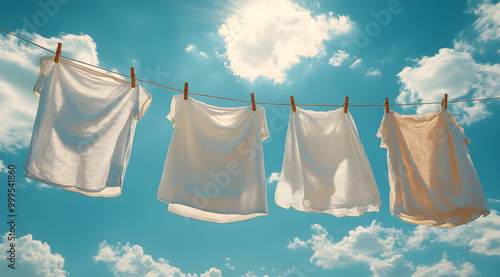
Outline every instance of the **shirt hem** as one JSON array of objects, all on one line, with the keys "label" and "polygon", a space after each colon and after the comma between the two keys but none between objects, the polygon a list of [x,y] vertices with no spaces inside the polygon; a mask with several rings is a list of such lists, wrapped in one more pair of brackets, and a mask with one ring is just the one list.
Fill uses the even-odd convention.
[{"label": "shirt hem", "polygon": [[[82,194],[87,196],[96,197],[112,198],[121,195],[122,190],[120,185],[120,190],[118,193],[108,194],[98,194],[107,188],[113,188],[111,187],[106,187],[100,190],[84,190],[74,186],[69,186],[60,184],[47,180],[30,175],[26,168],[25,169],[25,177],[27,177],[33,180],[40,182],[44,184],[55,186],[65,190]],[[119,186],[114,186],[117,187]]]},{"label": "shirt hem", "polygon": [[450,216],[440,220],[436,220],[431,218],[427,218],[420,215],[412,216],[402,213],[396,214],[400,219],[405,222],[417,225],[430,226],[442,228],[451,228],[466,224],[471,222],[475,220],[481,216],[485,217],[491,213],[487,210],[473,210],[467,218],[459,221],[455,219],[457,216],[452,214]]},{"label": "shirt hem", "polygon": [[263,212],[239,213],[225,213],[218,211],[208,210],[204,210],[186,203],[172,202],[157,197],[157,200],[169,204],[168,211],[169,212],[182,216],[198,220],[217,223],[228,223],[241,221],[251,219],[257,217],[264,216],[268,216],[268,211]]},{"label": "shirt hem", "polygon": [[318,214],[327,214],[332,215],[336,217],[340,217],[349,216],[354,217],[359,216],[363,216],[365,212],[379,212],[379,207],[383,204],[382,203],[378,204],[369,204],[355,207],[351,208],[334,208],[326,210],[322,210],[308,209],[302,207],[298,207],[297,205],[288,205],[276,204],[283,208],[288,209],[292,208],[298,211],[310,213],[310,212]]}]

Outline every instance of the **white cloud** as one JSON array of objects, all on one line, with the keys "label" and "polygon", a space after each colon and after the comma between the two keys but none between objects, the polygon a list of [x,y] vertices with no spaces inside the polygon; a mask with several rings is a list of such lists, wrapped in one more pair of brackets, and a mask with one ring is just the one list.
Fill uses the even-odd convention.
[{"label": "white cloud", "polygon": [[313,17],[312,12],[288,0],[254,0],[249,2],[239,10],[228,16],[217,32],[224,38],[227,57],[230,63],[230,68],[235,76],[239,76],[252,82],[259,77],[270,79],[277,83],[283,83],[286,79],[286,71],[299,62],[301,58],[307,58],[324,55],[325,49],[323,42],[337,35],[349,32],[353,28],[353,23],[348,16],[336,16],[322,14]]},{"label": "white cloud", "polygon": [[[494,97],[500,97],[500,64],[485,64],[477,63],[472,57],[470,53],[458,51],[454,49],[442,48],[439,53],[431,57],[424,56],[421,60],[417,60],[418,64],[413,67],[406,67],[397,75],[400,79],[402,86],[401,91],[397,99],[398,104],[408,102],[413,103],[421,101],[424,102],[439,102],[443,98],[444,94],[449,94],[449,99],[453,100],[465,97],[471,99]],[[468,103],[455,103],[449,107],[463,124],[469,125],[487,117],[490,115],[485,102],[472,102]],[[437,108],[436,105],[422,105],[417,110],[418,113],[423,113]]]},{"label": "white cloud", "polygon": [[253,272],[254,271],[249,271],[244,275],[242,276],[245,277],[260,277]]},{"label": "white cloud", "polygon": [[[241,276],[244,277],[258,277],[260,276],[255,273],[256,272],[251,271],[249,271],[245,274]],[[269,277],[268,275],[264,275],[261,277]],[[263,268],[260,269],[264,270]]]},{"label": "white cloud", "polygon": [[392,58],[390,57],[385,57],[385,58],[381,60],[376,60],[383,64],[389,63],[392,62]]},{"label": "white cloud", "polygon": [[467,247],[473,253],[490,256],[500,256],[500,215],[496,210],[492,210],[490,214],[486,217],[481,217],[474,221],[468,224],[449,229],[441,229],[422,226],[416,227],[412,235],[408,239],[409,246],[414,248],[421,249],[427,247],[423,244],[430,241],[446,243],[458,247]]},{"label": "white cloud", "polygon": [[[0,77],[0,117],[3,119],[2,128],[0,128],[0,151],[5,151],[14,152],[29,145],[34,120],[36,113],[38,99],[32,92],[32,86],[36,81],[36,74],[32,74],[21,69],[22,74],[28,73],[24,80],[17,79],[12,79],[9,82],[4,74],[9,74],[2,65],[0,61],[0,70],[3,74]],[[32,84],[28,85],[27,80],[33,80]]]},{"label": "white cloud", "polygon": [[402,255],[394,255],[393,257],[385,260],[373,259],[370,263],[370,269],[375,277],[398,276],[410,276],[414,269],[412,265],[406,261]]},{"label": "white cloud", "polygon": [[[88,35],[61,34],[60,36],[48,38],[43,37],[38,34],[21,31],[14,33],[35,43],[55,51],[59,42],[63,43],[62,54],[66,56],[93,64],[98,64],[96,45],[92,38]],[[40,56],[55,55],[45,50],[32,45],[24,43],[20,44],[21,40],[9,35],[0,36],[0,56],[2,56],[2,60],[11,64],[18,66],[36,73],[39,71],[38,59]]]},{"label": "white cloud", "polygon": [[280,177],[280,173],[276,172],[273,172],[268,179],[268,183],[272,183],[278,181]]},{"label": "white cloud", "polygon": [[341,65],[343,61],[349,57],[349,54],[342,50],[338,50],[331,58],[330,57],[329,64],[335,67],[337,67]]},{"label": "white cloud", "polygon": [[354,64],[351,64],[350,68],[352,69],[358,66],[362,61],[362,59],[357,59],[352,63]]},{"label": "white cloud", "polygon": [[0,173],[7,173],[8,171],[4,164],[4,161],[2,160],[0,160]]},{"label": "white cloud", "polygon": [[[24,179],[26,184],[29,184],[30,186],[34,185],[37,189],[60,189],[60,187],[54,185],[50,185],[38,182],[29,178],[25,177]],[[19,183],[18,185],[21,187],[27,187],[26,185]]]},{"label": "white cloud", "polygon": [[39,189],[54,189],[59,188],[58,186],[43,184],[45,183],[37,183],[36,186]]},{"label": "white cloud", "polygon": [[303,248],[307,248],[307,243],[303,241],[296,237],[295,237],[293,241],[294,242],[289,242],[289,245],[286,247],[292,249]]},{"label": "white cloud", "polygon": [[[136,59],[130,59],[131,64],[132,62],[133,67],[137,68],[138,67],[140,66],[140,61]],[[113,72],[118,72],[115,67],[114,69],[113,67]]]},{"label": "white cloud", "polygon": [[429,266],[419,266],[416,268],[416,272],[411,276],[415,277],[438,276],[458,276],[463,277],[476,275],[477,273],[476,269],[475,269],[474,265],[469,262],[465,262],[461,264],[456,265],[451,262],[447,260],[447,256],[445,252],[442,259],[439,263]]},{"label": "white cloud", "polygon": [[[222,274],[221,270],[217,269],[213,267],[206,271],[206,272],[201,274],[200,277],[221,277],[222,275]],[[196,274],[193,275],[193,276],[194,277]]]},{"label": "white cloud", "polygon": [[32,183],[32,179],[30,179],[26,177],[24,178],[24,182],[20,182],[16,184],[19,188],[26,188],[28,187],[27,184],[31,184]]},{"label": "white cloud", "polygon": [[[165,259],[161,258],[155,260],[149,255],[145,254],[143,248],[138,245],[129,246],[128,242],[125,246],[119,243],[115,246],[110,245],[103,241],[99,246],[98,255],[92,258],[97,262],[105,262],[109,266],[111,271],[117,276],[163,276],[168,277],[172,276],[185,277],[197,277],[197,274],[189,274],[182,273],[180,269],[170,265]],[[200,277],[219,277],[223,274],[220,270],[212,267],[206,272],[201,274]]]},{"label": "white cloud", "polygon": [[411,231],[405,232],[401,229],[387,228],[374,221],[367,227],[359,226],[353,230],[349,231],[348,235],[336,242],[320,224],[311,225],[313,232],[310,239],[304,240],[296,238],[286,246],[291,249],[307,248],[313,251],[310,261],[313,265],[325,269],[329,269],[358,264],[367,265],[374,276],[408,276],[412,274],[416,276],[444,275],[469,276],[477,273],[473,264],[467,262],[463,263],[448,261],[446,254],[440,262],[429,265],[424,264],[416,266],[404,258],[404,253],[424,250],[428,251],[439,250],[441,245],[464,248],[469,250],[471,254],[476,254],[488,256],[500,256],[500,214],[493,209],[489,216],[480,218],[467,224],[450,229],[446,229],[424,226],[417,226]]},{"label": "white cloud", "polygon": [[294,273],[294,268],[293,267],[289,269],[287,269],[284,273],[284,275],[287,276],[293,273]]},{"label": "white cloud", "polygon": [[[220,54],[218,50],[216,48],[215,52],[215,56],[220,59],[227,59],[227,55],[226,53]],[[225,67],[229,69],[228,65],[227,67],[227,62],[224,62]]]},{"label": "white cloud", "polygon": [[[38,97],[34,96],[33,89],[39,73],[39,65],[38,58],[42,56],[53,54],[42,49],[22,42],[18,39],[11,36],[6,36],[0,35],[0,71],[2,74],[0,77],[0,117],[3,121],[2,128],[0,128],[0,151],[4,151],[15,152],[28,146],[30,141],[33,125],[38,103]],[[96,45],[90,36],[84,35],[62,34],[58,37],[46,38],[39,35],[23,32],[14,32],[17,34],[45,47],[51,48],[55,50],[58,42],[63,42],[62,54],[74,58],[93,64],[98,64]]]},{"label": "white cloud", "polygon": [[[16,257],[16,269],[12,270],[17,276],[31,276],[62,277],[67,275],[67,272],[63,269],[65,260],[61,255],[57,253],[53,254],[49,245],[37,240],[33,240],[31,233],[20,238],[16,238],[15,242],[16,246],[15,250],[17,254]],[[7,259],[7,252],[10,248],[11,241],[8,240],[8,233],[2,237],[3,241],[0,245],[0,266],[3,271],[11,270],[7,267],[10,262]]]},{"label": "white cloud", "polygon": [[493,5],[490,1],[485,1],[485,3],[480,4],[474,11],[475,14],[479,16],[479,17],[474,24],[474,28],[479,32],[479,39],[483,41],[494,40],[500,38],[500,2]]},{"label": "white cloud", "polygon": [[379,69],[374,68],[370,68],[365,75],[368,76],[381,76],[382,74]]},{"label": "white cloud", "polygon": [[235,268],[235,266],[230,263],[230,258],[226,257],[225,260],[226,261],[225,266],[230,269],[234,270]]},{"label": "white cloud", "polygon": [[195,46],[193,44],[189,44],[185,49],[185,51],[190,52],[194,51],[195,50]]},{"label": "white cloud", "polygon": [[385,257],[392,256],[395,252],[395,246],[401,244],[402,231],[391,228],[386,228],[379,224],[373,221],[371,225],[367,227],[359,226],[354,230],[349,231],[349,236],[345,237],[340,241],[336,243],[328,235],[327,231],[321,225],[317,224],[310,226],[315,232],[307,242],[311,249],[315,251],[311,258],[311,262],[315,262],[317,266],[324,268],[332,268],[345,265],[361,263],[370,263],[372,256],[378,256]]},{"label": "white cloud", "polygon": [[490,203],[495,204],[500,204],[500,200],[496,199],[489,198],[486,200]]},{"label": "white cloud", "polygon": [[454,40],[454,49],[460,52],[465,52],[472,53],[476,51],[476,50],[472,44],[466,43],[468,42],[462,39],[460,40],[455,39],[457,40]]},{"label": "white cloud", "polygon": [[185,49],[186,52],[191,52],[199,55],[203,57],[204,58],[208,58],[209,56],[206,52],[202,51],[198,51],[195,44],[189,44]]}]

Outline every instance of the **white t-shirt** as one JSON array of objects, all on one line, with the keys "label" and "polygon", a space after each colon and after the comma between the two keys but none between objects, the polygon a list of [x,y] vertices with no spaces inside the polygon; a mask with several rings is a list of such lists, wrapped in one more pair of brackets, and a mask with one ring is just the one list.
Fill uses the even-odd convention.
[{"label": "white t-shirt", "polygon": [[295,112],[291,111],[288,127],[282,169],[276,190],[275,199],[277,205],[287,209],[291,207],[300,211],[330,214],[336,216],[358,216],[366,212],[378,211],[381,201],[372,170],[363,148],[353,119],[350,113],[345,114],[343,108],[332,111],[322,112],[305,110],[297,107]]},{"label": "white t-shirt", "polygon": [[31,147],[24,168],[27,177],[51,185],[55,185],[67,190],[81,193],[89,196],[112,197],[120,195],[123,180],[130,155],[136,122],[144,115],[151,101],[151,94],[138,84],[134,89],[129,82],[92,70],[62,59],[55,64],[52,57],[40,57],[41,71],[33,92],[40,98],[31,141]]},{"label": "white t-shirt", "polygon": [[184,100],[182,95],[175,95],[172,100],[170,113],[167,117],[173,124],[174,130],[167,155],[158,192],[157,199],[169,203],[168,211],[190,218],[220,223],[239,221],[268,214],[267,208],[265,174],[262,147],[262,141],[269,137],[264,108],[258,106],[255,112],[251,107],[224,108],[212,106],[189,97],[188,100]]},{"label": "white t-shirt", "polygon": [[377,136],[382,138],[381,147],[387,149],[390,189],[390,210],[393,215],[397,215],[404,221],[415,224],[449,228],[470,222],[482,215],[487,216],[489,212],[486,205],[483,191],[466,146],[470,141],[465,135],[463,129],[448,109],[442,109],[419,115],[403,115],[392,111],[385,114]]}]

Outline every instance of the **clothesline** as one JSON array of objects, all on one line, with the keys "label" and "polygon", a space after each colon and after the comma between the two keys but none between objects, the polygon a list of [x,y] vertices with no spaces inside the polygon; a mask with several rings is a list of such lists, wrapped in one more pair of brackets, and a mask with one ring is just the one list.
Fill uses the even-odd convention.
[{"label": "clothesline", "polygon": [[[41,97],[34,125],[28,158],[24,166],[25,176],[39,182],[92,197],[116,197],[121,194],[126,170],[129,162],[136,125],[146,113],[153,97],[146,88],[134,86],[134,73],[130,83],[121,81],[73,62],[60,62],[60,46],[55,57],[45,56],[40,58],[40,73],[33,91]],[[263,141],[270,137],[264,106],[256,107],[252,112],[248,106],[229,108],[213,106],[189,96],[186,101],[183,94],[173,95],[167,118],[174,129],[170,140],[156,199],[168,204],[168,212],[190,218],[217,223],[229,223],[268,215]],[[468,140],[463,129],[454,116],[445,106],[425,114],[384,116],[376,137],[381,138],[380,147],[386,148],[389,174],[391,213],[410,223],[449,228],[464,224],[489,213],[484,194],[467,148]],[[360,139],[354,119],[340,109],[327,112],[298,109],[289,115],[282,169],[276,186],[275,203],[282,208],[306,212],[330,214],[337,217],[360,216],[367,212],[378,212],[382,203],[373,171]]]},{"label": "clothesline", "polygon": [[[83,64],[89,66],[114,74],[130,79],[132,77],[127,75],[95,65],[62,55],[59,57],[69,60]],[[194,95],[211,98],[238,102],[250,104],[253,103],[250,101],[237,99],[217,96],[198,93],[189,92],[190,95]],[[56,54],[56,52],[38,44],[15,34],[0,28],[0,31],[15,37],[35,46],[45,50],[54,54]],[[472,99],[460,100],[448,101],[448,103],[452,103],[473,102],[483,101],[500,100],[500,97],[496,97],[492,98]],[[443,104],[440,100],[439,102],[411,103],[395,104],[391,104],[391,106],[417,106],[439,104]],[[175,89],[175,88],[140,79],[134,79],[137,81],[168,89],[171,90],[183,93],[184,90]],[[343,105],[329,105],[307,104],[298,104],[295,106],[314,107],[343,107]],[[384,104],[364,104],[354,104],[356,105],[349,104],[349,107],[384,107]],[[257,102],[254,104],[264,105],[285,106],[289,106],[289,103],[277,103],[261,102]]]},{"label": "clothesline", "polygon": [[[36,115],[28,157],[24,166],[25,176],[36,181],[92,197],[116,197],[121,194],[125,173],[129,162],[136,125],[150,106],[152,96],[144,87],[136,87],[135,69],[131,67],[131,82],[120,81],[105,74],[69,61],[59,63],[62,46],[59,42],[55,56],[40,57],[40,73],[34,88],[35,94],[41,97]],[[252,93],[253,112],[246,106],[231,109],[209,105],[192,97],[186,98],[187,84],[183,95],[173,95],[168,117],[174,129],[166,157],[156,199],[168,203],[168,212],[190,218],[217,223],[229,223],[268,215],[267,186],[262,142],[270,137],[264,107],[256,107]],[[448,228],[465,224],[489,213],[484,194],[467,148],[468,141],[463,129],[447,107],[447,94],[442,108],[423,115],[402,115],[384,116],[377,135],[381,140],[380,147],[387,149],[388,179],[390,186],[390,212],[405,221],[414,224]],[[382,203],[373,172],[361,141],[353,118],[340,110],[325,112],[296,109],[291,95],[292,112],[289,118],[282,168],[276,187],[275,202],[280,207],[306,212],[330,214],[337,217],[362,215],[366,212],[378,212]]]}]

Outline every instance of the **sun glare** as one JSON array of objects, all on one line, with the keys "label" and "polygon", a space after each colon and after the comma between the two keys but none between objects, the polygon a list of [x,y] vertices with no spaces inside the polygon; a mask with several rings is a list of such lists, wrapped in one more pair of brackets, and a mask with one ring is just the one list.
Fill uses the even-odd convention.
[{"label": "sun glare", "polygon": [[249,25],[258,26],[263,25],[271,21],[274,16],[275,18],[277,11],[273,6],[270,2],[274,1],[265,2],[267,1],[249,1],[241,10],[244,19]]}]

